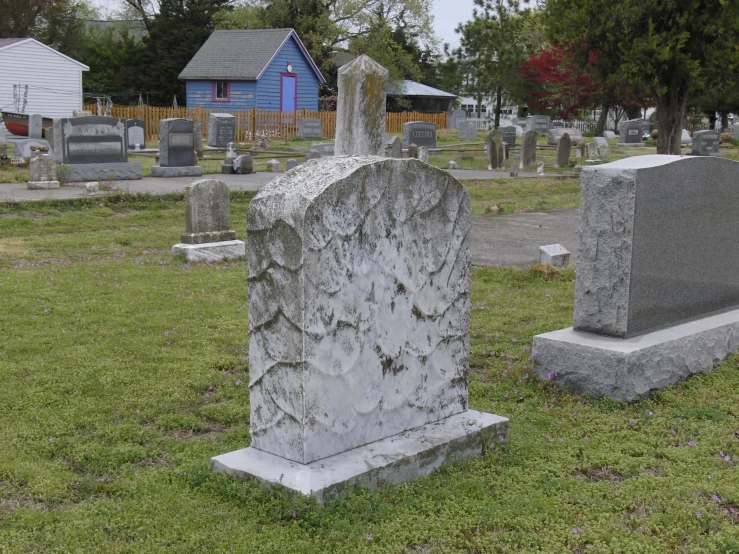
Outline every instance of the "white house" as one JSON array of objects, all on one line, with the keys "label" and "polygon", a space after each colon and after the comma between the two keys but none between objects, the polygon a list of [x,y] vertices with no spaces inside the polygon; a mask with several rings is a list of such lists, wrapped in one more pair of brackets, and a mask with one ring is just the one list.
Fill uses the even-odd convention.
[{"label": "white house", "polygon": [[24,113],[37,113],[49,118],[70,117],[73,111],[82,109],[83,95],[82,90],[82,71],[89,71],[89,67],[31,38],[9,38],[0,40],[0,110],[15,111],[16,103],[13,90],[15,84],[21,98],[21,109],[26,85],[28,86],[27,102]]}]

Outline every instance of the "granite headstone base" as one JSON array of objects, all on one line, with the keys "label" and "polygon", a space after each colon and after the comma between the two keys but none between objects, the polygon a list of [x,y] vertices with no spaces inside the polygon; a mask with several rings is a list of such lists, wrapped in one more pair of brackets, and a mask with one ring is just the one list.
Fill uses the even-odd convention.
[{"label": "granite headstone base", "polygon": [[28,181],[27,186],[28,190],[44,190],[57,189],[61,187],[59,181]]},{"label": "granite headstone base", "polygon": [[381,482],[403,483],[432,472],[442,465],[477,456],[494,449],[496,444],[507,439],[509,419],[500,416],[469,410],[459,414],[306,464],[302,464],[250,447],[214,457],[211,461],[214,471],[242,478],[253,477],[262,482],[278,484],[293,492],[315,497],[321,502],[349,492],[356,486],[364,486],[375,490]]},{"label": "granite headstone base", "polygon": [[142,178],[142,167],[140,162],[118,162],[114,163],[71,164],[59,164],[59,170],[65,177],[65,182],[82,182],[116,180],[137,180]]},{"label": "granite headstone base", "polygon": [[622,143],[620,142],[615,144],[618,147],[630,147],[635,148],[646,147],[646,144],[642,142],[638,143]]},{"label": "granite headstone base", "polygon": [[190,262],[195,261],[209,261],[211,262],[245,257],[245,242],[238,240],[231,240],[227,241],[199,244],[188,244],[180,243],[173,246],[172,251],[173,254],[184,254],[185,258]]},{"label": "granite headstone base", "polygon": [[706,372],[739,348],[739,310],[732,310],[630,338],[622,339],[578,331],[568,328],[535,336],[533,346],[536,353],[534,371],[542,379],[552,380],[557,386],[581,395],[593,397],[608,397],[617,401],[630,402],[644,398],[654,391],[671,386],[694,374]]},{"label": "granite headstone base", "polygon": [[151,176],[154,177],[164,177],[162,178],[172,177],[193,176],[198,177],[203,175],[203,170],[202,166],[165,167],[153,166],[151,169]]},{"label": "granite headstone base", "polygon": [[14,155],[17,157],[30,158],[32,154],[31,147],[45,147],[50,154],[52,151],[51,147],[48,141],[40,138],[24,139],[23,138],[19,139],[11,138],[13,139],[8,139],[8,143],[14,145]]}]

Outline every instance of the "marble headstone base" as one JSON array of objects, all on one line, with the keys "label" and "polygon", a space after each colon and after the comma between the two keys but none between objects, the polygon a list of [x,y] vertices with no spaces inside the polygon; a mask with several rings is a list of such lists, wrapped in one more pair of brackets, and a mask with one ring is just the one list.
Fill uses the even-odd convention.
[{"label": "marble headstone base", "polygon": [[30,181],[26,183],[29,190],[42,190],[57,189],[61,187],[59,181]]},{"label": "marble headstone base", "polygon": [[170,177],[193,176],[203,176],[203,170],[202,166],[165,167],[153,166],[151,169],[151,177]]},{"label": "marble headstone base", "polygon": [[630,338],[623,339],[576,331],[569,328],[535,336],[533,348],[536,353],[534,371],[541,379],[551,379],[557,386],[585,396],[599,397],[606,396],[618,401],[630,402],[644,398],[651,392],[671,386],[692,375],[708,371],[739,348],[739,310],[732,310]]},{"label": "marble headstone base", "polygon": [[219,242],[198,244],[188,244],[180,243],[173,246],[172,251],[173,254],[183,253],[188,261],[220,261],[226,259],[245,258],[245,242],[238,240],[231,240]]},{"label": "marble headstone base", "polygon": [[142,167],[140,162],[118,162],[114,163],[69,164],[60,164],[58,171],[64,173],[66,182],[83,182],[117,180],[137,180],[142,178]]},{"label": "marble headstone base", "polygon": [[498,442],[506,440],[509,420],[500,416],[469,410],[463,413],[365,445],[307,464],[301,464],[251,447],[214,457],[211,461],[214,471],[242,478],[253,477],[263,482],[279,484],[294,492],[314,496],[320,501],[336,497],[358,485],[374,489],[382,482],[402,483],[432,472],[442,465],[482,454],[493,449]]}]

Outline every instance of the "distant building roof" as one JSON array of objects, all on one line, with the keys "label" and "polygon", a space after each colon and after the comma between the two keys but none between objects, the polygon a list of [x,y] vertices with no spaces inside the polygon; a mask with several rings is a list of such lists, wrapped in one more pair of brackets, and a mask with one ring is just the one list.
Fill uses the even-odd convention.
[{"label": "distant building roof", "polygon": [[148,35],[148,31],[142,20],[87,20],[86,23],[88,27],[97,31],[103,31],[109,29],[116,31],[121,36],[126,33],[133,38],[141,40]]},{"label": "distant building roof", "polygon": [[251,81],[259,79],[276,54],[292,35],[321,82],[325,84],[325,80],[297,35],[293,29],[253,29],[251,30],[222,30],[213,32],[178,77],[184,80],[211,80],[215,79]]},{"label": "distant building roof", "polygon": [[21,41],[30,40],[27,38],[1,38],[0,41],[0,48],[2,48]]},{"label": "distant building roof", "polygon": [[439,97],[456,98],[457,95],[450,93],[410,80],[405,80],[402,84],[401,92],[395,94],[395,95],[410,96]]}]

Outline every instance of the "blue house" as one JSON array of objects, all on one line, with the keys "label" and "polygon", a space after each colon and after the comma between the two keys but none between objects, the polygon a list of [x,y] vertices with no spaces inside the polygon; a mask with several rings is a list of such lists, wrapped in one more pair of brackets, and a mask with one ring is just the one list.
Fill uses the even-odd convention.
[{"label": "blue house", "polygon": [[228,112],[256,108],[264,110],[291,111],[302,109],[317,111],[319,106],[319,87],[325,80],[296,33],[291,29],[257,29],[253,30],[220,30],[213,33],[180,74],[179,78],[186,81],[186,106],[214,109]]}]

